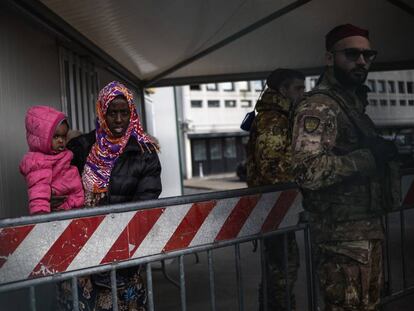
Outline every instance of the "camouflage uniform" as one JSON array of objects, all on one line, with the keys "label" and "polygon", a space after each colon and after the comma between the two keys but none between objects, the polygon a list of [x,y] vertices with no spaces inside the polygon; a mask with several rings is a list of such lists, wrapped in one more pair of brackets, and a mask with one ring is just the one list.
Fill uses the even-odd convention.
[{"label": "camouflage uniform", "polygon": [[[290,104],[289,100],[283,97],[271,89],[267,89],[261,98],[257,103],[255,108],[258,113],[251,127],[249,141],[247,145],[247,185],[251,187],[293,181],[291,166],[289,116]],[[284,253],[284,239],[282,234],[264,240],[265,252],[267,256],[267,286],[268,310],[286,310],[286,287]],[[289,278],[288,283],[291,295],[290,299],[292,310],[295,310],[295,298],[293,294],[293,287],[297,277],[297,271],[299,266],[298,249],[294,233],[288,233],[288,272]],[[263,297],[262,286],[260,286],[259,296],[260,310],[263,310]]]},{"label": "camouflage uniform", "polygon": [[246,165],[247,171],[247,183],[249,187],[273,184],[280,182],[292,181],[290,140],[289,127],[289,116],[290,104],[288,100],[271,89],[267,89],[256,104],[255,109],[258,113],[253,122],[250,132],[250,137],[247,146],[247,161]]},{"label": "camouflage uniform", "polygon": [[363,138],[376,136],[374,125],[365,113],[366,93],[359,90],[354,94],[343,89],[334,78],[329,68],[324,74],[322,81],[296,108],[292,141],[293,155],[292,165],[296,176],[296,180],[302,189],[304,209],[308,212],[318,267],[318,274],[326,310],[378,310],[379,299],[382,282],[382,243],[384,236],[380,215],[386,211],[385,203],[389,192],[383,181],[385,174],[378,174],[374,158],[370,150],[364,147]]}]

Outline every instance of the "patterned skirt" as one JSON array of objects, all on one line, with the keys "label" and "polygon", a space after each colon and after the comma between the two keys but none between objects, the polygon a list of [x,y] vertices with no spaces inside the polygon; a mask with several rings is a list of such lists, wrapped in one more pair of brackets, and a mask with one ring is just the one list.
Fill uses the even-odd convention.
[{"label": "patterned skirt", "polygon": [[[110,276],[109,272],[102,273],[78,278],[78,285],[79,311],[104,311],[113,310]],[[140,274],[139,268],[134,267],[132,268],[121,269],[117,271],[117,287],[118,311],[146,311],[146,301],[147,297],[144,282]],[[63,311],[68,311],[73,309],[73,299],[71,281],[64,281],[57,284],[57,290],[58,310]]]}]

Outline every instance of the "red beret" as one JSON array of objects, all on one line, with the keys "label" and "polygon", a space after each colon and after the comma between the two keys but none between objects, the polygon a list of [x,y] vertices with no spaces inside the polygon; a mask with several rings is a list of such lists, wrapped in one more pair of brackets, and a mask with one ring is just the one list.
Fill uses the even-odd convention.
[{"label": "red beret", "polygon": [[358,27],[351,24],[343,24],[345,25],[341,25],[337,26],[330,31],[329,31],[325,37],[325,41],[326,49],[327,51],[332,50],[331,49],[336,42],[347,37],[356,36],[361,36],[366,38],[369,39],[369,31]]}]

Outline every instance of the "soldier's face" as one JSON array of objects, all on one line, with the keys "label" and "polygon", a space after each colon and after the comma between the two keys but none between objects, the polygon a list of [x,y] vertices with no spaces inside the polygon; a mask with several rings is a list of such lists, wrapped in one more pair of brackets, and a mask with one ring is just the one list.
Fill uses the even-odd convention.
[{"label": "soldier's face", "polygon": [[291,83],[286,87],[281,87],[280,92],[294,104],[295,103],[299,101],[303,96],[305,88],[304,80],[298,79],[293,79]]},{"label": "soldier's face", "polygon": [[326,57],[328,66],[332,66],[336,78],[340,83],[351,86],[355,86],[362,85],[366,80],[370,66],[376,55],[375,51],[371,50],[370,42],[365,37],[357,36],[353,36],[342,39],[335,44],[332,51],[328,52]]}]

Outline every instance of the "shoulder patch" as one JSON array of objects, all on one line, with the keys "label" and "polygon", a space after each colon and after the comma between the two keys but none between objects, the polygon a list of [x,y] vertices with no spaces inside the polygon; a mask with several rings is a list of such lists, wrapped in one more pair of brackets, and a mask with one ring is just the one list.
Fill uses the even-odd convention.
[{"label": "shoulder patch", "polygon": [[319,127],[320,123],[320,119],[316,117],[312,116],[306,116],[304,119],[304,129],[307,133],[311,133],[313,132]]}]

